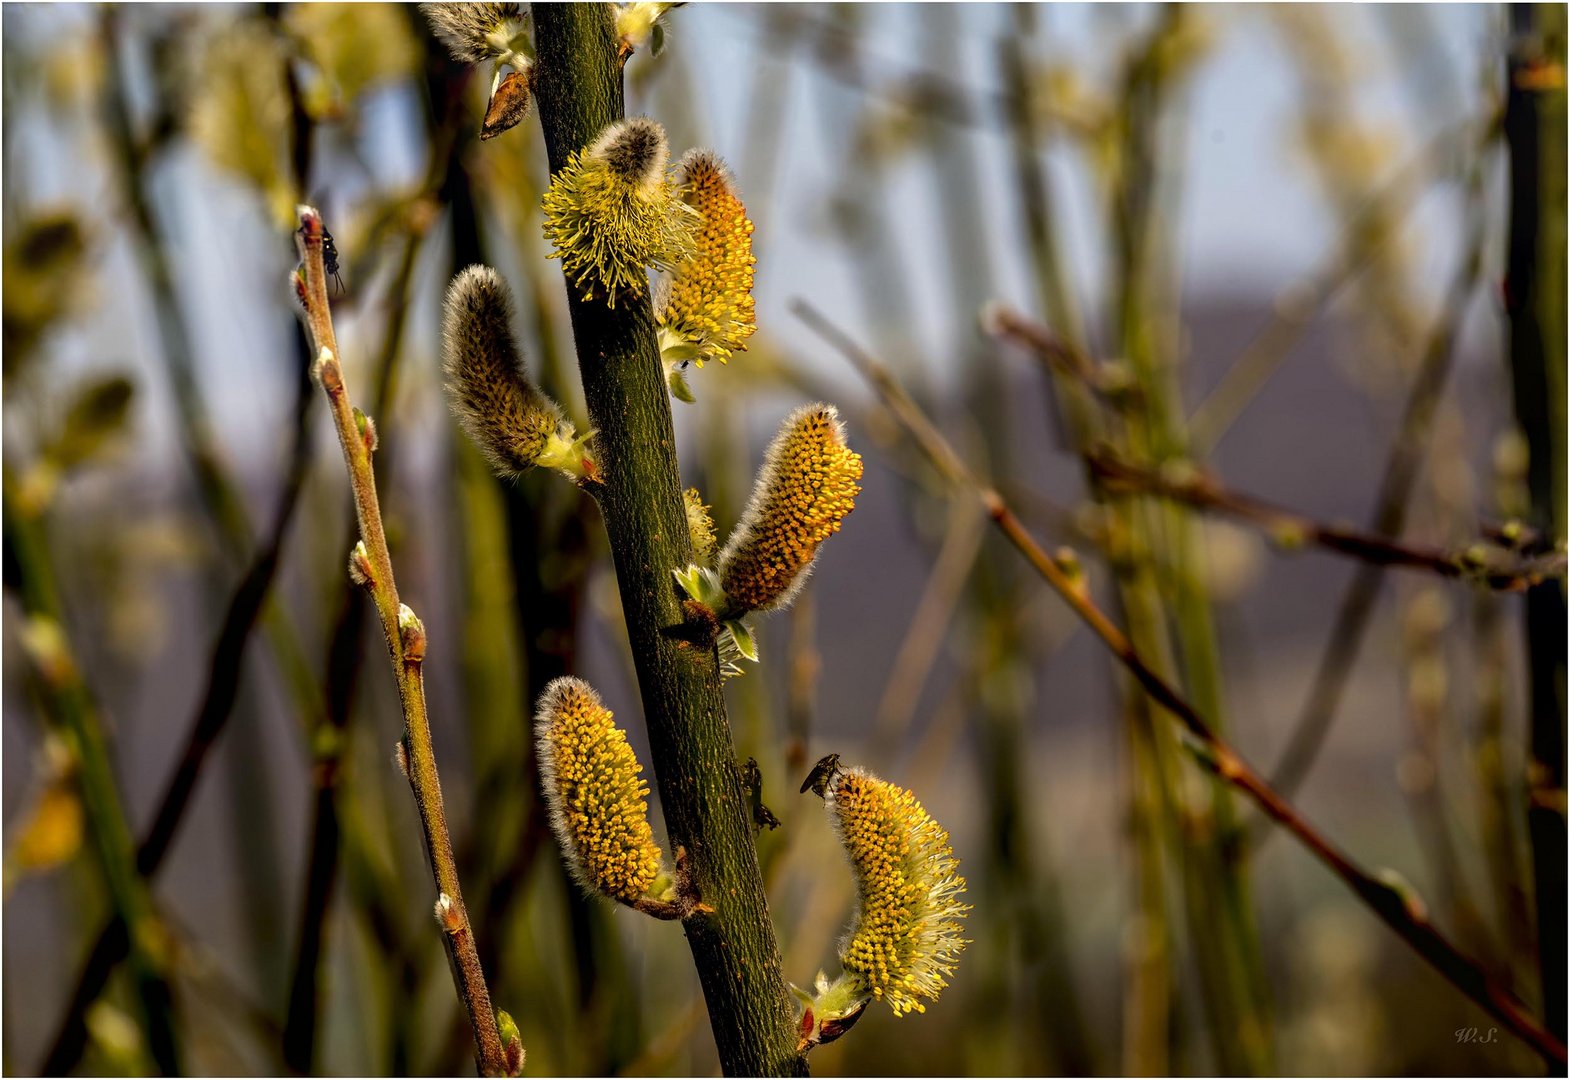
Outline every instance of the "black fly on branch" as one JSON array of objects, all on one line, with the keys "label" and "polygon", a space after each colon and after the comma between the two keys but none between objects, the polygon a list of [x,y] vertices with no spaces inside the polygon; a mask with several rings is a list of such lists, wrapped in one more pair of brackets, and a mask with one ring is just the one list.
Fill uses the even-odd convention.
[{"label": "black fly on branch", "polygon": [[755,829],[777,829],[780,824],[779,820],[762,801],[762,782],[761,771],[755,758],[749,757],[745,765],[741,766],[741,775],[743,786],[750,798]]},{"label": "black fly on branch", "polygon": [[828,789],[839,772],[840,754],[831,753],[818,761],[802,784],[800,792],[804,794],[810,789],[821,798],[825,797]]},{"label": "black fly on branch", "polygon": [[342,293],[344,288],[340,272],[339,255],[335,242],[331,234],[324,225],[322,230],[323,236],[322,250],[325,270],[333,282],[337,293]]}]

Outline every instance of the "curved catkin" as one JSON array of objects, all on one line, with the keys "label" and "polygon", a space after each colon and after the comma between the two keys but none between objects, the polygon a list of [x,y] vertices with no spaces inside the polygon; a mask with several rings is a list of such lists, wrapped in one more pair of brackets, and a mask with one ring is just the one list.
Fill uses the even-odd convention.
[{"label": "curved catkin", "polygon": [[511,325],[511,299],[506,287],[493,269],[477,264],[458,274],[446,294],[443,324],[443,366],[452,407],[461,425],[499,475],[514,478],[533,465],[562,421],[560,408],[527,380]]},{"label": "curved catkin", "polygon": [[722,586],[733,613],[774,610],[787,604],[805,580],[821,543],[840,528],[841,521],[853,508],[863,470],[861,458],[846,445],[844,429],[833,406],[819,403],[799,408],[788,417],[767,452],[746,511],[721,553],[719,570]]},{"label": "curved catkin", "polygon": [[845,972],[874,998],[886,1001],[897,1016],[924,1009],[923,1000],[937,999],[967,942],[959,936],[968,906],[957,900],[966,889],[945,830],[930,817],[912,793],[856,767],[836,774],[824,803],[851,863],[859,891],[855,919],[839,951]]},{"label": "curved catkin", "polygon": [[671,282],[669,299],[661,313],[661,326],[697,349],[695,361],[700,368],[706,360],[728,361],[733,352],[745,350],[745,342],[756,330],[753,292],[755,258],[752,253],[753,223],[748,219],[730,171],[718,156],[707,150],[691,150],[683,158],[677,167],[677,180],[682,186],[684,200],[704,218],[695,255],[678,268]]},{"label": "curved catkin", "polygon": [[555,174],[542,200],[544,236],[554,246],[550,258],[559,258],[569,279],[586,300],[600,295],[613,308],[620,294],[642,295],[647,287],[648,269],[670,271],[693,255],[702,218],[682,200],[668,169],[669,152],[663,127],[646,117],[635,117],[610,125],[587,149],[571,154],[567,164]]},{"label": "curved catkin", "polygon": [[487,2],[435,2],[421,4],[420,8],[438,39],[446,46],[453,59],[460,63],[478,63],[488,59],[504,55],[511,50],[514,39],[524,32],[525,16],[519,4]]},{"label": "curved catkin", "polygon": [[536,737],[539,763],[551,824],[573,876],[587,889],[630,904],[644,896],[660,872],[662,853],[654,841],[647,810],[648,785],[641,779],[642,770],[626,738],[594,690],[579,678],[561,677],[549,684],[541,697],[536,716]]}]

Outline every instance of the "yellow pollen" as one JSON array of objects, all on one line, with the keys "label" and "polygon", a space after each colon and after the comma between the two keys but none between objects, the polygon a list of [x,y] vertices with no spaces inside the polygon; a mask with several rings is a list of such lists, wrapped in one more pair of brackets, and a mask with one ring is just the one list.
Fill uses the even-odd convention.
[{"label": "yellow pollen", "polygon": [[660,871],[661,853],[653,838],[647,811],[648,785],[640,779],[642,770],[626,738],[591,687],[580,680],[565,677],[552,683],[543,694],[537,721],[541,767],[553,825],[575,876],[589,889],[629,902],[643,896]]},{"label": "yellow pollen", "polygon": [[670,296],[660,323],[699,349],[695,362],[700,368],[706,360],[727,361],[733,352],[745,350],[745,341],[756,330],[753,291],[755,257],[752,253],[753,223],[748,218],[728,170],[714,154],[704,151],[690,152],[680,164],[679,175],[686,203],[703,216],[695,254],[678,268],[671,283]]},{"label": "yellow pollen", "polygon": [[921,999],[934,1000],[945,986],[966,941],[959,937],[962,919],[969,908],[956,899],[966,888],[945,832],[909,791],[875,777],[861,769],[850,769],[837,776],[827,803],[855,873],[858,889],[857,918],[840,952],[845,971],[860,979],[874,998],[887,1001],[896,1016],[925,1010]]},{"label": "yellow pollen", "polygon": [[853,510],[863,469],[860,456],[848,448],[834,408],[820,404],[802,408],[789,417],[769,449],[748,509],[721,556],[721,584],[733,607],[745,611],[765,611],[787,604],[816,556],[820,544],[839,529],[843,518]]}]

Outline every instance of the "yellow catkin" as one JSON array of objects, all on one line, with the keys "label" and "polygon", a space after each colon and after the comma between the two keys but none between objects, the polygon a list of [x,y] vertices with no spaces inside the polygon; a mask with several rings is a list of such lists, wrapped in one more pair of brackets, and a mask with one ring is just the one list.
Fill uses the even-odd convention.
[{"label": "yellow catkin", "polygon": [[623,732],[614,724],[612,713],[604,707],[595,691],[581,679],[562,677],[549,684],[541,698],[536,718],[538,758],[552,826],[571,872],[586,889],[629,903],[643,896],[660,872],[661,852],[653,838],[647,810],[648,785],[641,779],[641,768]]},{"label": "yellow catkin", "polygon": [[769,611],[786,605],[802,585],[822,542],[835,532],[853,507],[862,474],[862,459],[846,445],[844,430],[834,407],[819,403],[802,407],[789,416],[769,448],[746,511],[720,556],[720,582],[733,612]]},{"label": "yellow catkin", "polygon": [[930,817],[911,792],[854,767],[837,774],[826,799],[828,811],[852,864],[858,888],[857,914],[851,930],[841,947],[841,962],[847,974],[859,981],[874,998],[886,1001],[897,1016],[924,1009],[923,1000],[934,1000],[946,985],[966,941],[959,936],[968,907],[957,899],[966,889],[945,830]]},{"label": "yellow catkin", "polygon": [[586,300],[600,295],[612,308],[621,294],[639,296],[646,290],[648,269],[671,271],[692,256],[702,218],[683,201],[668,168],[669,152],[662,126],[644,116],[613,123],[589,148],[571,155],[566,165],[555,174],[543,198],[543,231],[573,286]]},{"label": "yellow catkin", "polygon": [[756,330],[753,291],[755,258],[752,253],[753,226],[738,195],[730,171],[714,153],[695,149],[684,157],[677,170],[685,201],[704,218],[695,256],[680,266],[671,282],[669,299],[660,319],[663,327],[698,350],[694,361],[700,368],[706,360],[728,361],[733,352],[745,350],[745,341]]},{"label": "yellow catkin", "polygon": [[688,488],[683,493],[685,507],[693,553],[699,563],[707,564],[713,559],[717,545],[717,540],[714,523],[708,506],[703,503],[701,494],[697,488]]}]

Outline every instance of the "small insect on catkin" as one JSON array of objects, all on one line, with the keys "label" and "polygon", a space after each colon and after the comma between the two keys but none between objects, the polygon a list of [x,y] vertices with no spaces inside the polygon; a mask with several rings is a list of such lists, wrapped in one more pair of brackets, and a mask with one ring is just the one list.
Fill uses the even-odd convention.
[{"label": "small insect on catkin", "polygon": [[459,273],[446,294],[443,323],[443,365],[449,397],[460,424],[499,475],[514,478],[537,463],[550,438],[563,422],[559,407],[528,381],[512,328],[510,294],[494,269],[476,264]]},{"label": "small insect on catkin", "polygon": [[660,874],[662,857],[649,824],[647,802],[649,787],[641,778],[642,770],[626,738],[594,690],[579,678],[561,677],[549,684],[541,697],[536,716],[536,736],[541,775],[551,823],[570,871],[585,889],[630,904],[645,896]]},{"label": "small insect on catkin", "polygon": [[709,150],[691,150],[682,159],[676,172],[685,200],[704,219],[695,254],[677,269],[670,284],[669,298],[659,315],[662,349],[673,357],[689,357],[700,367],[708,360],[728,361],[733,352],[745,350],[745,340],[756,331],[753,292],[755,258],[752,253],[753,225],[736,191],[734,180],[724,162]]},{"label": "small insect on catkin", "polygon": [[702,219],[698,212],[683,202],[669,169],[669,151],[664,128],[648,117],[634,117],[612,124],[586,149],[574,153],[553,178],[543,198],[544,237],[554,246],[550,257],[561,259],[568,279],[585,299],[601,296],[613,308],[620,294],[641,295],[646,290],[648,269],[671,270],[693,255]]},{"label": "small insect on catkin", "polygon": [[930,817],[912,793],[854,766],[836,773],[825,796],[826,809],[851,862],[858,893],[855,921],[839,952],[845,972],[875,999],[887,1001],[896,1016],[924,1009],[923,1000],[935,1000],[945,986],[966,943],[961,937],[961,920],[970,909],[958,899],[966,890],[945,830]]},{"label": "small insect on catkin", "polygon": [[732,617],[751,611],[770,611],[787,605],[804,582],[822,542],[839,529],[842,519],[853,510],[863,468],[860,456],[847,447],[844,428],[834,407],[820,403],[799,408],[788,417],[767,451],[748,506],[720,556],[719,575]]}]

